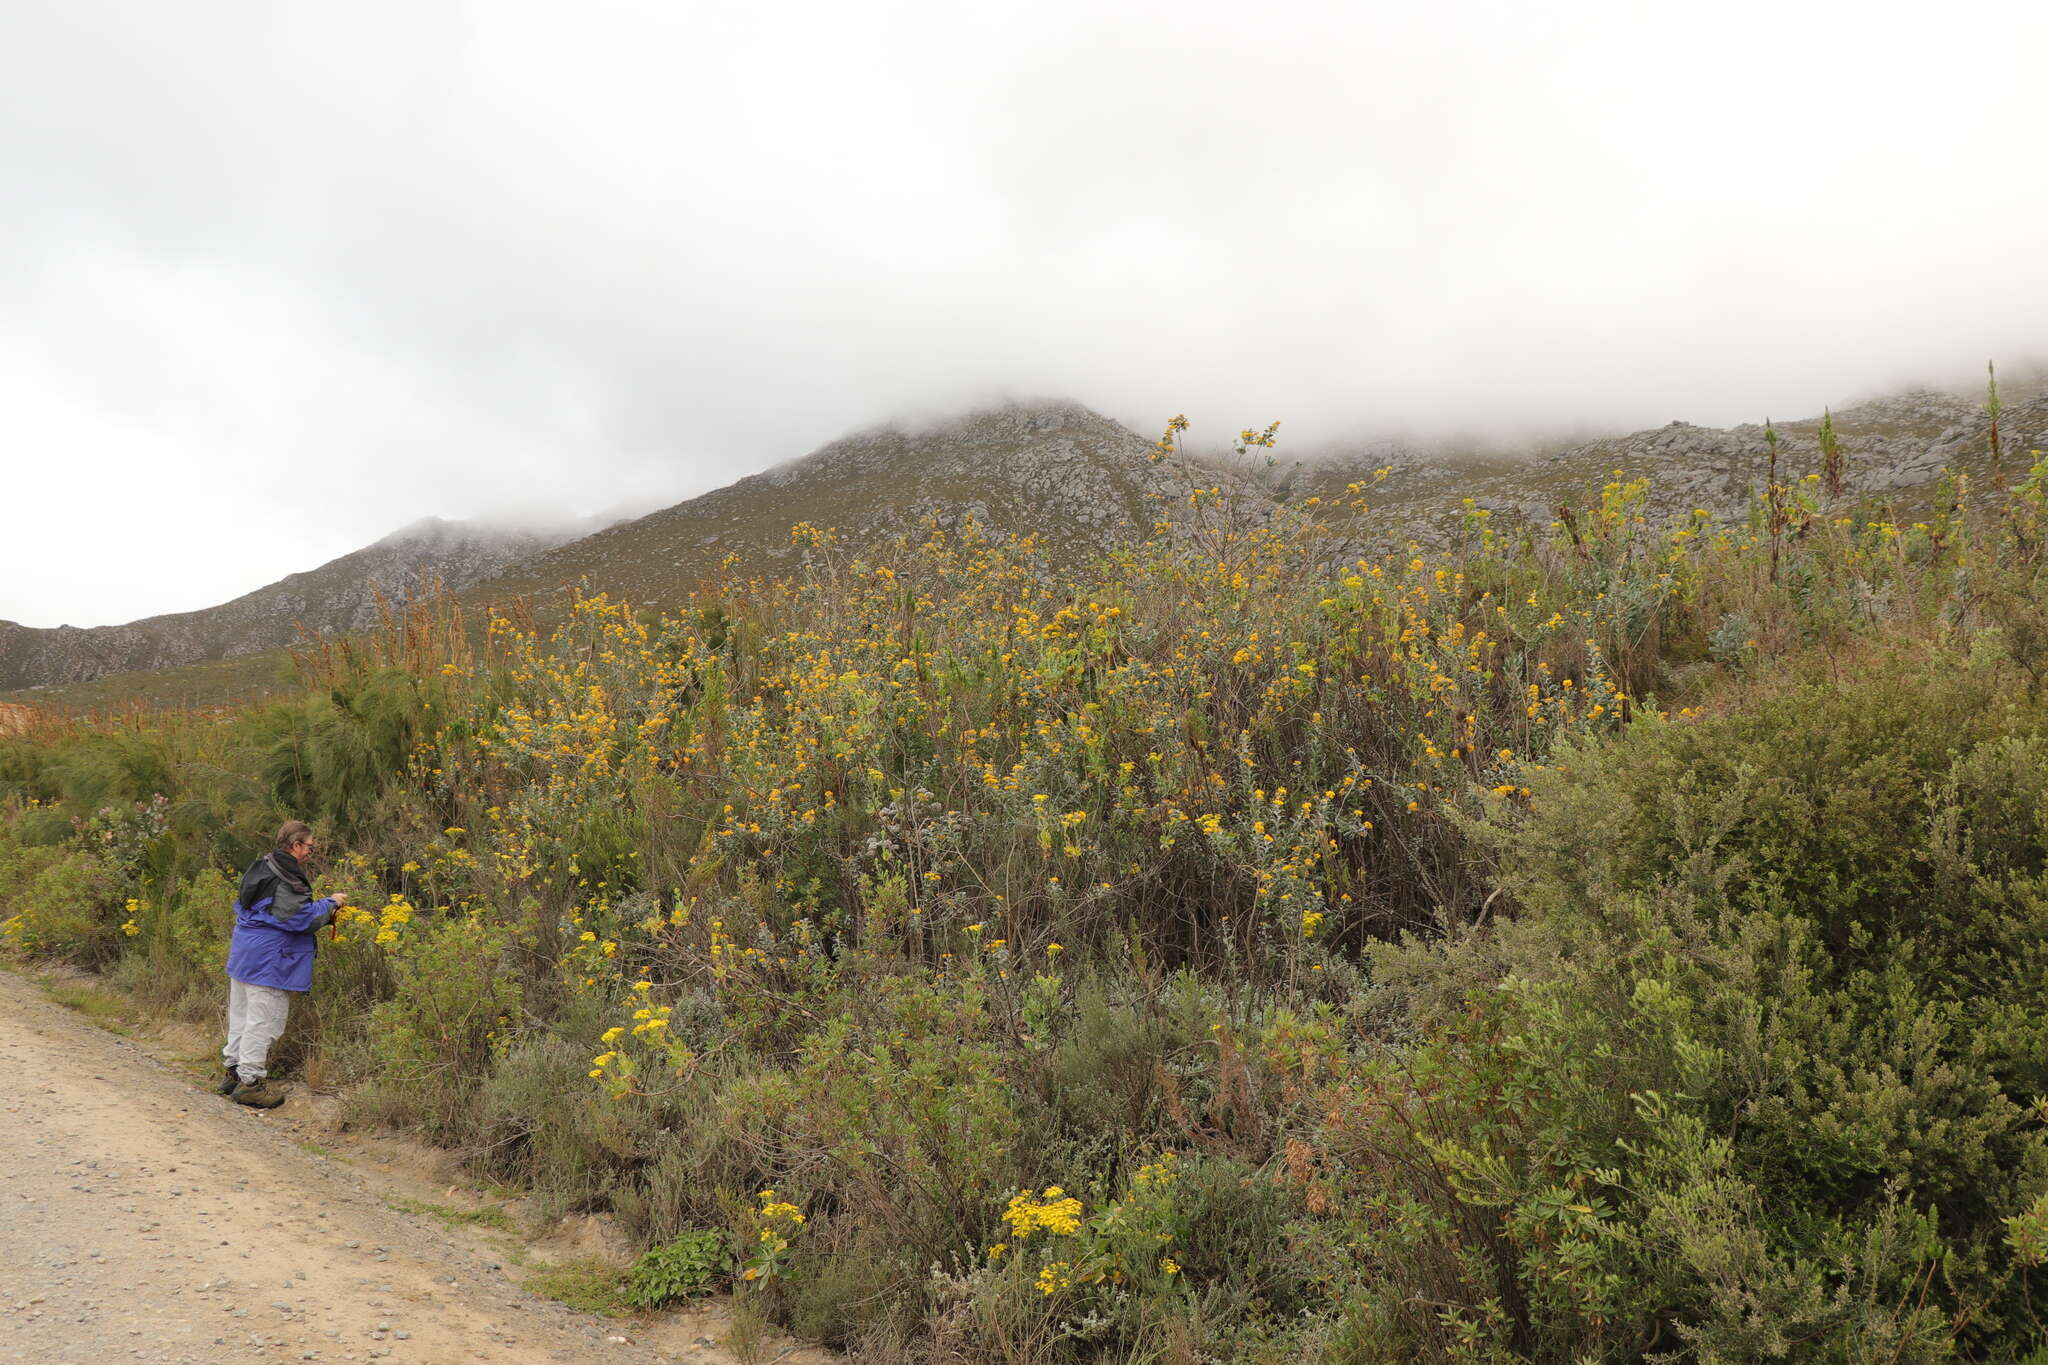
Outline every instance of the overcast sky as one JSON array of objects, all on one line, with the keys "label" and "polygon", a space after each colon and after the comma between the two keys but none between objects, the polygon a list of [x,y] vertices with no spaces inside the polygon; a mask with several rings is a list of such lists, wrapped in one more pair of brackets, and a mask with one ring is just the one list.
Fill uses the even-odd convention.
[{"label": "overcast sky", "polygon": [[534,515],[678,500],[892,415],[1013,393],[1070,395],[1150,433],[1184,409],[1203,435],[1284,418],[1284,449],[1390,430],[1617,428],[1800,415],[1911,379],[1968,381],[1991,355],[2016,365],[2048,354],[2048,182],[2042,163],[2048,4],[1765,3],[995,3],[298,3],[0,2],[0,618],[88,625],[207,605],[358,547],[419,516]]}]

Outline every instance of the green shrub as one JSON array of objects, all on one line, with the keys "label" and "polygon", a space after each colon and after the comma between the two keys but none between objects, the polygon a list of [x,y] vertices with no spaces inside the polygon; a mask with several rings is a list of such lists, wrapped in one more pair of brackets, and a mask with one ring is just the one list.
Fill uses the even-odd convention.
[{"label": "green shrub", "polygon": [[61,744],[47,767],[48,780],[65,803],[77,810],[93,810],[104,806],[136,803],[176,792],[178,785],[173,771],[177,761],[157,734],[122,729],[91,732]]},{"label": "green shrub", "polygon": [[76,833],[70,815],[60,807],[38,806],[25,811],[14,821],[10,831],[12,841],[24,847],[49,847],[67,842],[74,838]]},{"label": "green shrub", "polygon": [[127,922],[122,885],[111,869],[84,850],[59,846],[0,851],[0,934],[9,950],[33,957],[54,959],[86,967],[101,967],[115,959],[125,940],[123,925]]},{"label": "green shrub", "polygon": [[505,969],[509,930],[471,915],[412,920],[408,926],[409,951],[395,957],[393,994],[370,1008],[363,1045],[387,1114],[403,1114],[435,1139],[464,1144],[477,1132],[481,1115],[475,1102],[500,1050],[499,1037],[507,1037],[521,1015],[521,993],[517,978]]},{"label": "green shrub", "polygon": [[267,750],[262,761],[262,776],[282,809],[328,824],[339,837],[366,835],[383,795],[414,757],[416,748],[434,734],[434,703],[440,702],[446,715],[446,697],[439,676],[421,677],[388,666],[339,680],[324,693],[295,704],[273,706],[263,713],[260,734]]},{"label": "green shrub", "polygon": [[1049,1057],[1037,1070],[1037,1091],[1059,1133],[1071,1141],[1109,1132],[1150,1133],[1161,1119],[1153,1074],[1180,1039],[1170,1035],[1157,1015],[1115,998],[1105,984],[1096,978],[1077,987],[1070,1011],[1057,1025],[1056,1042]]},{"label": "green shrub", "polygon": [[[534,1189],[542,1218],[611,1204],[631,1231],[652,1243],[717,1219],[722,1210],[686,1161],[661,1162],[658,1157],[678,1147],[677,1116],[667,1109],[632,1101],[619,1102],[590,1083],[587,1074],[608,1000],[581,995],[550,1025],[519,1030],[459,1116],[472,1125],[470,1139],[483,1151],[477,1162],[490,1176]],[[654,1210],[645,1195],[650,1176],[667,1178],[690,1197],[677,1196],[677,1208]]]},{"label": "green shrub", "polygon": [[835,1349],[850,1349],[878,1339],[895,1340],[918,1333],[925,1306],[930,1267],[913,1267],[892,1242],[885,1227],[852,1219],[826,1219],[806,1231],[802,1252],[779,1287],[790,1332]]},{"label": "green shrub", "polygon": [[643,1252],[631,1269],[624,1294],[629,1302],[640,1308],[655,1308],[710,1292],[728,1276],[732,1257],[725,1233],[714,1229],[693,1229],[679,1234]]},{"label": "green shrub", "polygon": [[55,800],[58,796],[54,782],[49,779],[49,768],[54,756],[53,749],[45,743],[23,737],[0,737],[0,801],[27,803],[31,806]]},{"label": "green shrub", "polygon": [[144,976],[133,989],[162,1010],[186,1012],[217,1007],[225,979],[225,964],[235,918],[235,902],[239,881],[216,869],[205,869],[177,885],[166,909],[147,908],[137,918],[144,932],[130,943],[130,957],[144,964]]},{"label": "green shrub", "polygon": [[2048,985],[2035,741],[2003,731],[2026,722],[1979,680],[1874,671],[1852,684],[1790,690],[1737,715],[1641,728],[1611,749],[1580,752],[1535,783],[1534,813],[1496,835],[1521,912],[1490,935],[1376,951],[1380,980],[1405,999],[1424,1036],[1349,1088],[1322,1137],[1346,1177],[1340,1204],[1374,1214],[1360,1229],[1382,1285],[1356,1299],[1347,1330],[1377,1351],[1449,1360],[1485,1350],[1546,1359],[1646,1351],[1675,1338],[1704,1359],[1758,1359],[1798,1348],[1806,1359],[1944,1359],[1956,1345],[2010,1343],[2025,1315],[2001,1245],[2002,1225],[2048,1187],[2048,1144],[2031,1108],[2040,1083],[2041,1010]]},{"label": "green shrub", "polygon": [[1008,1188],[1017,1169],[1018,1115],[1002,1059],[993,1046],[985,1002],[971,983],[935,986],[898,978],[881,983],[866,1028],[846,1017],[826,1023],[800,1043],[783,1128],[817,1166],[802,1185],[836,1199],[839,1217],[886,1225],[901,1256],[923,1265],[973,1243],[982,1224],[976,1206],[997,1191]]}]

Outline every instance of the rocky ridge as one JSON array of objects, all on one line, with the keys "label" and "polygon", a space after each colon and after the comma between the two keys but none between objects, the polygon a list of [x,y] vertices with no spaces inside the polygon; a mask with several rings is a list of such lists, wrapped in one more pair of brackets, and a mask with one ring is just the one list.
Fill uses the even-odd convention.
[{"label": "rocky ridge", "polygon": [[[557,590],[576,583],[655,608],[676,608],[713,575],[776,574],[796,562],[790,528],[800,521],[835,530],[844,553],[859,554],[898,538],[975,524],[996,532],[1029,533],[1072,555],[1101,550],[1185,506],[1190,480],[1231,487],[1244,525],[1305,504],[1340,533],[1336,550],[1347,555],[1452,538],[1467,498],[1505,523],[1548,524],[1559,504],[1578,504],[1616,474],[1650,479],[1650,515],[1675,520],[1701,507],[1722,518],[1741,518],[1766,477],[1767,453],[1760,423],[1715,429],[1682,422],[1556,448],[1480,454],[1378,441],[1314,461],[1157,462],[1151,441],[1078,403],[1011,403],[942,422],[877,426],[685,502],[573,539],[481,533],[457,523],[423,522],[368,548],[213,609],[112,627],[37,631],[0,621],[0,691],[111,676],[102,691],[164,697],[132,671],[251,656],[295,639],[301,622],[314,633],[343,633],[375,624],[378,598],[397,602],[434,577],[474,609],[525,599],[547,611]],[[1981,400],[1918,389],[1850,406],[1833,415],[1848,460],[1844,505],[1871,501],[1910,516],[1928,503],[1945,468],[1982,478],[1989,468],[1988,423]],[[2001,422],[2007,479],[2018,480],[2048,443],[2048,390],[2039,384],[2012,393]],[[1818,468],[1818,418],[1779,422],[1779,479],[1789,483]],[[223,679],[186,671],[180,702],[220,692]]]},{"label": "rocky ridge", "polygon": [[[1715,429],[1676,420],[1664,426],[1520,456],[1448,456],[1385,446],[1305,466],[1299,496],[1320,496],[1333,505],[1343,502],[1347,482],[1370,478],[1374,469],[1391,467],[1389,478],[1366,491],[1372,509],[1361,521],[1372,538],[1442,541],[1459,522],[1464,498],[1502,518],[1548,524],[1559,504],[1579,502],[1615,476],[1650,479],[1649,514],[1655,520],[1681,519],[1697,507],[1724,519],[1742,517],[1768,476],[1769,456],[1762,423]],[[1844,408],[1832,415],[1845,457],[1844,505],[1862,501],[1894,504],[1903,514],[1922,506],[1946,469],[1983,479],[1990,471],[1989,421],[1981,401],[1919,389]],[[2007,481],[2023,478],[2040,451],[2048,452],[2048,394],[2035,393],[2007,404],[1999,422]],[[1820,468],[1819,417],[1777,423],[1779,482],[1792,483]]]},{"label": "rocky ridge", "polygon": [[971,521],[985,530],[1035,535],[1076,552],[1100,549],[1158,519],[1161,507],[1181,497],[1186,476],[1151,458],[1153,444],[1110,419],[1071,402],[1012,403],[935,425],[886,425],[841,438],[795,460],[543,554],[472,590],[470,598],[505,599],[579,581],[648,606],[672,606],[685,599],[705,574],[731,559],[739,574],[770,572],[793,561],[791,526],[803,522],[834,531],[850,551],[937,529],[956,533]]},{"label": "rocky ridge", "polygon": [[149,670],[255,654],[292,643],[302,635],[345,635],[377,624],[381,603],[398,604],[435,586],[457,592],[575,534],[504,530],[426,517],[364,548],[211,608],[157,616],[115,626],[37,628],[0,620],[0,690],[77,683],[116,673]]}]

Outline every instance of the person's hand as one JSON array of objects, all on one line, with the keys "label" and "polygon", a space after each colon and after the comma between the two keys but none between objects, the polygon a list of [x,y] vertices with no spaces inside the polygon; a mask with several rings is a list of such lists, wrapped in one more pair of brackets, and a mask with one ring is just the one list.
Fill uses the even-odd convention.
[{"label": "person's hand", "polygon": [[334,902],[338,908],[346,904],[348,900],[347,893],[338,891],[328,892],[326,898]]}]

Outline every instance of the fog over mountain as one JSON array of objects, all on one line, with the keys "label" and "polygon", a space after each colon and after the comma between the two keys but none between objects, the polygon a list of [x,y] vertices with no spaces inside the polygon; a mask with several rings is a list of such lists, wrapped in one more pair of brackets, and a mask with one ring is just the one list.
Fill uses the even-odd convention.
[{"label": "fog over mountain", "polygon": [[1977,383],[1986,356],[2018,371],[2048,353],[2048,185],[2036,167],[2048,11],[2038,4],[1637,6],[983,3],[274,6],[253,0],[196,7],[0,2],[0,451],[0,619],[89,626],[215,603],[361,547],[416,516],[526,520],[659,505],[719,486],[896,413],[954,411],[1011,393],[1068,395],[1147,434],[1185,410],[1201,436],[1278,418],[1294,451],[1385,432],[1485,437],[1798,416],[1912,383]]}]

